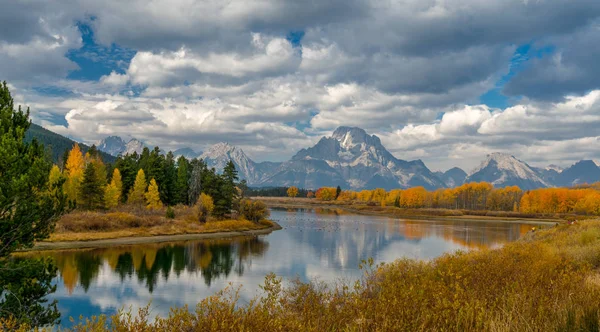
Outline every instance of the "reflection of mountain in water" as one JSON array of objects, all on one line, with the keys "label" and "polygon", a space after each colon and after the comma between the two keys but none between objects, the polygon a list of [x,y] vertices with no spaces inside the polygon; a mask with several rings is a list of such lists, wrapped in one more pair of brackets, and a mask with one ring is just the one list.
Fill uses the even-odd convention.
[{"label": "reflection of mountain in water", "polygon": [[105,263],[119,275],[122,281],[128,278],[137,278],[140,284],[145,284],[149,291],[153,291],[159,279],[167,280],[174,274],[178,277],[183,271],[200,273],[206,285],[210,286],[212,281],[222,276],[226,277],[233,271],[240,276],[244,273],[245,265],[251,263],[251,257],[260,256],[268,249],[268,243],[257,237],[216,240],[197,242],[190,242],[183,244],[153,244],[89,250],[57,251],[50,254],[55,260],[66,288],[71,293],[78,282],[86,292]]},{"label": "reflection of mountain in water", "polygon": [[[512,223],[467,221],[461,220],[433,221],[393,219],[352,214],[340,209],[325,209],[317,208],[301,210],[301,214],[296,210],[274,209],[274,215],[283,224],[290,228],[289,235],[299,243],[304,243],[310,246],[325,266],[340,268],[355,268],[359,266],[360,261],[371,257],[375,258],[381,252],[394,243],[402,242],[414,247],[423,246],[422,241],[427,238],[439,238],[455,244],[464,249],[480,249],[498,246],[517,239],[529,230],[531,226]],[[435,245],[437,241],[428,245]]]}]

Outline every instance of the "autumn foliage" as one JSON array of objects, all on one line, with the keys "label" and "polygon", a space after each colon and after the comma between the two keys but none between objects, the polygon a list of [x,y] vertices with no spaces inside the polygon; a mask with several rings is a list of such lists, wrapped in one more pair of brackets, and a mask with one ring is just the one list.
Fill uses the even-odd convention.
[{"label": "autumn foliage", "polygon": [[[569,188],[547,188],[532,190],[524,192],[517,186],[511,186],[503,188],[494,188],[492,184],[484,182],[464,184],[455,188],[438,189],[434,191],[428,191],[422,187],[416,187],[405,189],[396,189],[388,191],[381,188],[370,190],[355,191],[345,190],[337,197],[337,201],[365,203],[369,205],[394,206],[401,208],[417,209],[421,208],[434,209],[451,209],[462,210],[519,212],[527,214],[540,214],[544,215],[563,214],[600,215],[600,185]],[[335,201],[335,188],[324,187],[317,190],[316,198],[323,201]]]}]

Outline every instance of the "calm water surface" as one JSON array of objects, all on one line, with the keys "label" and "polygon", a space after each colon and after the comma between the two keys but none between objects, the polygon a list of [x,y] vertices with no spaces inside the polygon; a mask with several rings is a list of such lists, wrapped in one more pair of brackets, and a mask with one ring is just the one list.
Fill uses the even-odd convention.
[{"label": "calm water surface", "polygon": [[273,272],[285,278],[299,278],[305,281],[317,279],[326,281],[353,280],[362,275],[358,267],[361,260],[371,257],[377,262],[389,262],[402,257],[429,259],[457,250],[500,246],[504,243],[516,240],[530,229],[530,225],[515,223],[447,221],[416,221],[350,214],[335,210],[297,210],[273,209],[271,217],[285,229],[263,236],[217,240],[195,241],[129,246],[89,250],[56,251],[43,254],[53,256],[59,268],[57,280],[57,292],[51,297],[59,301],[63,324],[70,325],[68,317],[113,314],[122,306],[136,308],[152,302],[152,314],[167,314],[170,307],[187,304],[193,308],[197,302],[232,283],[235,287],[243,284],[242,303],[257,294],[266,274]]}]

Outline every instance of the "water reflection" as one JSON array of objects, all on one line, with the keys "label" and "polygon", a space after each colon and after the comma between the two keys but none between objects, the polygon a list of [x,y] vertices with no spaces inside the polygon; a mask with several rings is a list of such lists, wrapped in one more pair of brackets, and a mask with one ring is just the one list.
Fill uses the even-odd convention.
[{"label": "water reflection", "polygon": [[111,271],[120,278],[121,283],[130,278],[136,278],[139,283],[145,285],[149,292],[153,292],[160,277],[166,283],[172,275],[179,277],[183,273],[200,273],[206,286],[210,286],[212,281],[218,278],[229,276],[232,271],[239,276],[243,275],[248,258],[261,256],[268,248],[269,244],[259,237],[244,237],[227,240],[212,240],[201,242],[150,244],[86,250],[53,251],[48,254],[56,263],[65,288],[71,295],[77,285],[81,286],[84,292],[88,291],[92,282],[98,275],[105,262],[109,266]]},{"label": "water reflection", "polygon": [[192,307],[201,300],[230,284],[243,287],[241,294],[243,304],[257,294],[266,274],[272,272],[287,278],[297,277],[304,281],[316,278],[324,281],[349,280],[357,278],[361,273],[358,269],[360,261],[372,257],[378,262],[389,262],[401,257],[420,259],[430,259],[458,249],[473,249],[499,246],[509,241],[515,241],[532,226],[512,223],[462,221],[416,221],[350,214],[341,210],[300,210],[272,209],[272,218],[280,223],[284,229],[265,236],[215,240],[128,246],[101,249],[46,252],[40,255],[51,256],[58,262],[59,274],[56,280],[58,291],[53,297],[58,299],[63,318],[96,315],[102,313],[111,314],[123,306],[140,307],[152,302],[153,314],[167,314],[170,307],[187,304]]}]

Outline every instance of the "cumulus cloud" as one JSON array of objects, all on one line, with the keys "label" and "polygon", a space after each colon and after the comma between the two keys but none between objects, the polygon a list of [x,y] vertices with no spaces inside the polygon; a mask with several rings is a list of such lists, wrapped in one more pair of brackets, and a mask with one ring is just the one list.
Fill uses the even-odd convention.
[{"label": "cumulus cloud", "polygon": [[566,166],[577,160],[598,158],[600,154],[597,148],[600,137],[596,129],[600,124],[600,90],[595,90],[583,96],[568,96],[566,101],[557,103],[539,103],[533,102],[525,103],[502,110],[490,108],[484,105],[468,106],[447,112],[436,123],[417,125],[408,125],[382,137],[383,142],[399,155],[413,155],[415,150],[423,150],[429,152],[423,157],[429,157],[433,164],[439,165],[448,164],[445,158],[462,159],[459,163],[468,168],[472,166],[475,160],[492,151],[498,151],[512,153],[525,160],[540,164],[551,162]]},{"label": "cumulus cloud", "polygon": [[[600,69],[595,55],[600,53],[600,2],[593,0],[570,1],[478,0],[365,0],[309,2],[236,0],[230,1],[106,1],[76,0],[61,4],[37,0],[6,4],[0,14],[0,79],[9,79],[19,101],[32,107],[34,121],[88,143],[110,134],[133,136],[169,148],[189,146],[199,149],[210,143],[226,140],[241,146],[257,159],[284,159],[340,125],[359,126],[379,135],[399,158],[421,158],[441,167],[457,162],[468,165],[492,150],[523,153],[522,160],[537,159],[542,153],[563,163],[593,154],[592,150],[572,147],[579,142],[594,146],[599,119],[598,96]],[[132,53],[113,70],[89,79],[72,79],[68,74],[80,68],[67,55],[85,45],[78,24],[89,26],[98,45],[93,61],[123,61],[103,59],[103,49],[122,48]],[[480,104],[479,98],[509,72],[517,46],[531,43],[532,47],[523,70],[509,74],[503,93],[520,98],[517,104],[500,111]],[[552,52],[536,54],[542,48]]]}]

